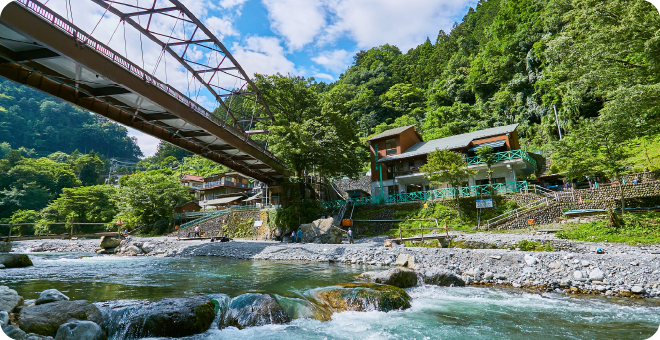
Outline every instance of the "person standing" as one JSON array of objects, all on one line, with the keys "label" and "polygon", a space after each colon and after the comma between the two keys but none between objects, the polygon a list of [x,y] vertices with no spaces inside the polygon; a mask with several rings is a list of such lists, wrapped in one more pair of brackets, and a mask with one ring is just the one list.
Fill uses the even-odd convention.
[{"label": "person standing", "polygon": [[292,231],[291,238],[291,243],[296,243],[296,232],[294,231]]},{"label": "person standing", "polygon": [[302,237],[303,233],[302,230],[299,229],[297,233],[297,239],[298,243],[302,243]]},{"label": "person standing", "polygon": [[347,232],[347,236],[349,244],[353,244],[354,242],[353,237],[353,233],[351,228],[349,227],[348,231]]},{"label": "person standing", "polygon": [[200,235],[200,231],[199,226],[195,226],[194,233],[194,237],[198,237],[197,238],[201,237]]}]

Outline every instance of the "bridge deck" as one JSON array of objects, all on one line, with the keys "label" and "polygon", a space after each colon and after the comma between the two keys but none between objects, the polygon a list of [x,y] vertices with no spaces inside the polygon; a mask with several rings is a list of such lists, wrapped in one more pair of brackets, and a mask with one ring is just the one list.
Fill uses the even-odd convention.
[{"label": "bridge deck", "polygon": [[224,165],[231,169],[266,183],[270,183],[291,174],[275,156],[250,138],[248,134],[218,118],[172,87],[158,79],[107,46],[93,38],[48,8],[29,0],[19,0],[6,6],[0,16],[0,76],[22,84],[27,85],[122,124],[128,126]]}]

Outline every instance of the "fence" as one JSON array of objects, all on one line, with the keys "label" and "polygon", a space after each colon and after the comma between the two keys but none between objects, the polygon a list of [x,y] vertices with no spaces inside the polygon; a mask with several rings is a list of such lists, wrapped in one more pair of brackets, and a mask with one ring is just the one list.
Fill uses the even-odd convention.
[{"label": "fence", "polygon": [[[221,210],[217,210],[209,211],[209,213],[204,214],[199,218],[189,222],[185,223],[180,226],[179,230],[185,229],[192,226],[206,221],[213,218],[226,214],[233,212],[246,211],[250,211],[266,209],[272,209],[277,206],[271,205],[259,205],[261,206],[253,205],[249,205],[247,206],[237,206],[231,207],[227,209]],[[175,214],[175,218],[181,218],[177,216],[179,215],[189,214],[188,213]],[[202,213],[201,212],[194,212],[196,213]]]},{"label": "fence", "polygon": [[[396,194],[383,196],[383,203],[400,203],[448,198],[463,197],[482,195],[489,195],[493,193],[501,194],[526,191],[528,190],[528,185],[527,181],[515,181],[517,182],[498,183],[490,185],[482,185],[452,188],[446,188],[424,191]],[[325,201],[321,202],[322,207],[327,208],[337,208],[341,207],[345,204],[354,205],[368,205],[379,204],[380,197],[376,196],[374,197],[368,197],[352,198],[347,200]]]},{"label": "fence", "polygon": [[[538,166],[536,161],[528,155],[526,151],[519,149],[514,150],[506,151],[503,152],[493,153],[496,162],[515,159],[521,159],[521,158],[537,168]],[[474,156],[472,157],[466,157],[466,161],[468,165],[474,165],[486,163],[478,156]]]}]

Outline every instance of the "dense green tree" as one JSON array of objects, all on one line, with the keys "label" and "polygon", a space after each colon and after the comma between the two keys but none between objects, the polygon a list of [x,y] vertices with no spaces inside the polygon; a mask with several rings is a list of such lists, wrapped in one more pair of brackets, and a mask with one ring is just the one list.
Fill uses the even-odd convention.
[{"label": "dense green tree", "polygon": [[[430,185],[441,185],[446,183],[450,184],[453,188],[458,188],[471,176],[475,176],[478,171],[468,168],[467,164],[460,153],[454,152],[447,149],[442,150],[437,149],[428,155],[427,161],[420,169],[425,175],[429,181]],[[460,194],[458,190],[455,193],[456,202],[459,213],[459,218],[461,218],[460,211]]]},{"label": "dense green tree", "polygon": [[174,207],[191,199],[188,188],[180,184],[178,174],[170,170],[154,170],[125,176],[120,179],[120,185],[116,200],[119,210],[119,218],[128,223],[130,228],[141,228],[140,233],[151,234],[163,234],[169,230]]},{"label": "dense green tree", "polygon": [[93,185],[97,184],[100,180],[99,175],[101,170],[105,169],[105,164],[101,160],[92,150],[90,153],[77,158],[74,164],[76,172],[78,172],[78,176],[83,185]]},{"label": "dense green tree", "polygon": [[[31,210],[17,210],[11,217],[10,222],[14,224],[29,223],[38,223],[41,219],[41,215],[39,211]],[[27,224],[23,225],[18,225],[14,226],[12,231],[12,235],[23,236],[34,235],[38,225]]]},{"label": "dense green tree", "polygon": [[[85,186],[64,189],[60,197],[56,199],[44,210],[43,214],[50,221],[57,222],[74,220],[76,222],[112,222],[118,211],[116,200],[117,188],[107,185],[96,185],[92,186]],[[78,226],[75,231],[84,232],[94,230],[94,226]]]},{"label": "dense green tree", "polygon": [[181,174],[189,174],[199,176],[209,176],[220,173],[227,172],[228,168],[217,163],[213,161],[207,159],[199,155],[194,155],[190,157],[185,157],[182,164]]}]

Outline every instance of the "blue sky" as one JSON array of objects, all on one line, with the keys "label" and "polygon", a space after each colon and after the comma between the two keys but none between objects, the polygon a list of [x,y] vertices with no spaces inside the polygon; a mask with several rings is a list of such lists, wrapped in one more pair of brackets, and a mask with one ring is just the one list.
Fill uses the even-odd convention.
[{"label": "blue sky", "polygon": [[[478,0],[181,0],[221,41],[250,76],[254,73],[269,74],[279,73],[313,77],[318,81],[333,82],[350,65],[356,52],[388,43],[397,46],[404,52],[424,42],[427,36],[434,42],[440,29],[449,32],[455,22],[460,22],[470,7],[476,6]],[[118,52],[125,50],[125,43],[121,37],[126,34],[129,47],[127,57],[132,60],[130,55],[141,48],[138,34],[123,33],[118,19],[106,16],[100,21],[105,11],[91,1],[75,0],[77,9],[74,23],[88,32],[94,27],[94,37],[107,43]],[[138,143],[146,157],[155,154],[158,140],[131,129],[130,134],[138,138]],[[163,74],[156,61],[160,53],[159,46],[145,46],[147,70],[155,63],[157,76],[163,79]],[[170,85],[180,88],[187,86],[185,72],[181,76],[173,75],[168,65]],[[65,0],[50,0],[48,6],[65,16]],[[193,98],[211,110],[215,104],[211,98]],[[151,6],[152,0],[134,0],[145,6]],[[167,0],[157,0],[166,4]],[[170,61],[169,66],[177,63]]]}]

